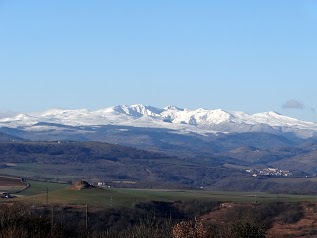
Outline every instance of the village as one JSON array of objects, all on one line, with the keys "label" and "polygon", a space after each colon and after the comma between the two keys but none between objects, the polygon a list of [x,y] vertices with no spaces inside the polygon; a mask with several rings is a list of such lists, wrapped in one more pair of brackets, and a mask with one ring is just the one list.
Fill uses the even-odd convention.
[{"label": "village", "polygon": [[253,177],[264,176],[284,177],[287,177],[292,175],[292,173],[288,170],[283,170],[276,168],[267,168],[263,169],[247,169],[246,171],[247,173],[251,173]]}]

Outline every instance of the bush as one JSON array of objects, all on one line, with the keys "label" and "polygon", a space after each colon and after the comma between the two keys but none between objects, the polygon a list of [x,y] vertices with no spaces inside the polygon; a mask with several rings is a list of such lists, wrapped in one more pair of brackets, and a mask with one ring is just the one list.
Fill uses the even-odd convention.
[{"label": "bush", "polygon": [[231,238],[265,238],[265,234],[266,234],[264,227],[256,225],[257,224],[243,223],[238,223],[233,227],[232,234]]}]

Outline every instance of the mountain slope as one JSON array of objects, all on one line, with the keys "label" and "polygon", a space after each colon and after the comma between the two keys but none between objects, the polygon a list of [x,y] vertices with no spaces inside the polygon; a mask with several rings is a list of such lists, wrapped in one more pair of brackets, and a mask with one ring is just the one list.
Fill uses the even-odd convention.
[{"label": "mountain slope", "polygon": [[105,181],[112,186],[127,187],[140,187],[144,188],[153,187],[178,188],[200,187],[203,182],[211,184],[225,176],[235,176],[243,174],[241,171],[222,167],[221,163],[197,158],[193,161],[187,159],[166,155],[162,153],[157,153],[114,144],[95,142],[0,142],[0,173],[15,175],[22,177],[26,177],[40,179],[65,181],[82,179],[95,182]]},{"label": "mountain slope", "polygon": [[0,141],[22,141],[22,139],[18,137],[13,136],[2,132],[0,132]]}]

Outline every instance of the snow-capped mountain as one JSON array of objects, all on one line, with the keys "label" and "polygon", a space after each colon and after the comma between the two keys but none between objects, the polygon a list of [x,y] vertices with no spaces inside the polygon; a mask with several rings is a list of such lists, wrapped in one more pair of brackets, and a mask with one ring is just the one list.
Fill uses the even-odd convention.
[{"label": "snow-capped mountain", "polygon": [[129,106],[124,105],[107,108],[95,111],[91,111],[86,109],[74,110],[70,110],[54,109],[38,113],[21,114],[11,118],[6,118],[0,119],[0,127],[15,128],[22,129],[28,131],[39,131],[48,129],[53,130],[55,125],[60,125],[76,127],[81,126],[101,126],[110,125],[140,127],[153,128],[164,128],[173,130],[177,133],[187,133],[191,132],[200,134],[204,134],[222,132],[226,133],[237,132],[267,132],[276,134],[287,133],[291,133],[301,137],[310,137],[317,134],[317,127],[316,123],[303,121],[285,116],[279,114],[275,112],[267,112],[250,115],[246,113],[237,111],[229,112],[219,109],[211,110],[200,108],[195,110],[183,109],[173,106],[168,106],[163,109],[137,104]]}]

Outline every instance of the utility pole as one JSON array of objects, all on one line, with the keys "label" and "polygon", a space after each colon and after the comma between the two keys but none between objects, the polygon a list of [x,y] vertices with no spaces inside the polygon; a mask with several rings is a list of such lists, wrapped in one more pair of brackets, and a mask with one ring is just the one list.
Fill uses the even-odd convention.
[{"label": "utility pole", "polygon": [[88,205],[86,202],[86,230],[88,233]]},{"label": "utility pole", "polygon": [[52,206],[51,215],[51,234],[53,234],[54,220],[54,206]]},{"label": "utility pole", "polygon": [[48,188],[47,186],[46,197],[46,205],[48,205]]},{"label": "utility pole", "polygon": [[63,231],[62,233],[63,229],[63,208],[61,209],[60,220],[60,228],[61,226],[60,233],[60,237],[62,237]]},{"label": "utility pole", "polygon": [[112,196],[110,197],[109,206],[112,207],[112,203],[113,199]]}]

